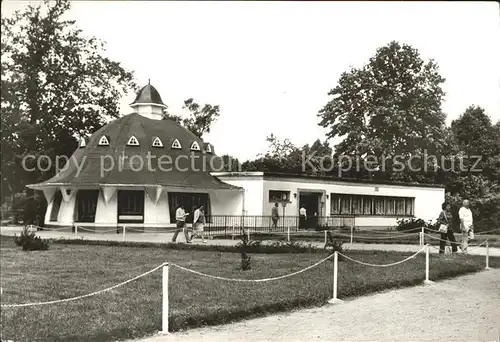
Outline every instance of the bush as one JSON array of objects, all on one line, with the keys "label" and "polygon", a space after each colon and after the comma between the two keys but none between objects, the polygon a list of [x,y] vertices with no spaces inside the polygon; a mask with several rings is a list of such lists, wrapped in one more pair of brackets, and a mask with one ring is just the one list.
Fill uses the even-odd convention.
[{"label": "bush", "polygon": [[491,196],[471,201],[471,209],[473,213],[474,217],[474,229],[476,233],[483,231],[494,230],[492,229],[500,228],[500,195],[493,195]]},{"label": "bush", "polygon": [[21,246],[24,251],[48,250],[49,246],[48,241],[40,238],[40,237],[35,236],[35,233],[29,233],[26,225],[23,230],[20,236],[15,235],[14,241],[17,246]]},{"label": "bush", "polygon": [[432,222],[427,222],[421,219],[411,218],[409,219],[401,219],[397,221],[397,225],[396,227],[397,231],[401,231],[403,232],[416,229],[416,228],[427,227],[425,228],[435,229],[435,224],[430,223]]},{"label": "bush", "polygon": [[[328,247],[332,247],[330,255],[334,253],[335,252],[343,253],[344,252],[343,245],[343,241],[334,239],[332,234],[329,231],[327,234],[327,243],[326,243],[324,248],[327,249]],[[338,255],[338,260],[341,261],[344,259],[342,255]],[[332,261],[335,259],[331,258],[330,260]]]},{"label": "bush", "polygon": [[[245,231],[243,229],[242,231],[242,235],[241,242],[239,245],[241,257],[241,268],[243,271],[250,270],[251,268],[251,257],[247,255],[247,249],[249,244],[248,237]],[[260,242],[259,241],[258,246],[260,246]]]}]

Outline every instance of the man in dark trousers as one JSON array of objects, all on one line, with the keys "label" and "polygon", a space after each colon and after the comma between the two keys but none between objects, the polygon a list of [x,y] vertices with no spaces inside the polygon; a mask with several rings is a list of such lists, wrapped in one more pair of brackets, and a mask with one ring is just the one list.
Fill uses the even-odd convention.
[{"label": "man in dark trousers", "polygon": [[[449,227],[448,238],[450,241],[452,248],[452,252],[455,253],[458,251],[458,245],[455,238],[454,233],[456,231],[460,231],[460,224],[459,211],[461,207],[460,199],[458,195],[454,193],[451,196],[450,200],[451,222],[451,226]],[[440,250],[444,250],[444,247],[447,241],[440,241]]]},{"label": "man in dark trousers", "polygon": [[188,233],[186,229],[186,218],[189,214],[185,213],[184,207],[185,206],[181,205],[177,208],[176,213],[176,227],[177,229],[172,239],[172,242],[175,243],[178,235],[181,231],[185,234],[186,243],[191,243]]}]

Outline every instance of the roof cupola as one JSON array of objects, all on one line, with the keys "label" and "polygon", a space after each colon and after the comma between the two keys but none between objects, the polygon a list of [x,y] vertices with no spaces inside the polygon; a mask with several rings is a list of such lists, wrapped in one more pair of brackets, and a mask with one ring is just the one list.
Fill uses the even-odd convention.
[{"label": "roof cupola", "polygon": [[167,107],[162,101],[161,97],[158,91],[150,84],[148,79],[148,84],[141,89],[138,93],[136,98],[130,106],[134,109],[134,112],[148,118],[158,120],[162,120],[164,111]]}]

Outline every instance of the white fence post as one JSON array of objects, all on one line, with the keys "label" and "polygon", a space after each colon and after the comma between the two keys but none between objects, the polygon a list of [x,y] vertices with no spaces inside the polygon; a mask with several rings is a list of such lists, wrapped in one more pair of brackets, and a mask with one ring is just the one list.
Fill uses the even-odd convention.
[{"label": "white fence post", "polygon": [[161,334],[168,334],[169,332],[169,295],[169,264],[165,263],[163,266],[162,283],[162,329]]},{"label": "white fence post", "polygon": [[331,304],[341,303],[344,301],[337,298],[338,273],[338,253],[336,250],[334,253],[334,261],[333,280],[333,295],[332,299],[331,299],[327,302]]},{"label": "white fence post", "polygon": [[428,285],[434,283],[434,282],[429,279],[429,245],[426,245],[426,264],[425,275],[425,279],[424,284]]},{"label": "white fence post", "polygon": [[234,240],[235,232],[235,226],[233,223],[232,230],[232,240]]},{"label": "white fence post", "polygon": [[421,228],[420,237],[420,246],[423,246],[425,243],[425,238],[424,236],[425,232],[425,228],[423,227]]},{"label": "white fence post", "polygon": [[250,241],[250,230],[248,227],[247,232],[247,240]]},{"label": "white fence post", "polygon": [[355,227],[351,226],[350,239],[350,243],[352,246],[353,242],[353,232],[354,228]]},{"label": "white fence post", "polygon": [[123,233],[122,238],[123,236],[122,241],[126,241],[126,226],[123,226]]},{"label": "white fence post", "polygon": [[78,236],[78,227],[79,226],[75,225],[75,236]]},{"label": "white fence post", "polygon": [[287,241],[290,242],[290,226],[288,226],[287,229]]},{"label": "white fence post", "polygon": [[327,243],[327,232],[325,229],[324,234],[324,242],[326,246]]},{"label": "white fence post", "polygon": [[485,269],[488,270],[490,269],[489,264],[489,242],[490,241],[486,240],[486,265]]}]

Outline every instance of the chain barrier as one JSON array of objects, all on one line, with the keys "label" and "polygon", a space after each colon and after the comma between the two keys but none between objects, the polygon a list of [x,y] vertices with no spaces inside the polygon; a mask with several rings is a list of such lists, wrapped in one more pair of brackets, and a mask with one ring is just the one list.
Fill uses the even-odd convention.
[{"label": "chain barrier", "polygon": [[94,233],[103,233],[116,232],[117,229],[102,230],[100,229],[90,229],[78,226],[78,231],[82,230]]},{"label": "chain barrier", "polygon": [[[413,236],[413,235],[417,235],[420,233],[409,233],[411,234],[406,234],[391,236],[384,236],[380,237],[374,236],[370,236],[352,235],[353,239],[366,239],[381,240],[397,238]],[[334,233],[336,232],[332,233],[336,236],[347,237],[351,238],[351,235],[344,234],[340,233]]]},{"label": "chain barrier", "polygon": [[389,267],[397,265],[405,262],[416,257],[419,253],[423,252],[427,246],[425,246],[412,255],[407,258],[404,259],[397,262],[392,263],[388,264],[376,264],[366,263],[352,258],[344,254],[339,252],[338,254],[344,257],[349,260],[362,265],[376,267]]},{"label": "chain barrier", "polygon": [[484,231],[478,232],[476,233],[480,235],[483,234],[487,234],[493,232],[500,231],[500,228],[496,228],[498,229],[493,229],[488,231]]},{"label": "chain barrier", "polygon": [[143,277],[149,274],[154,272],[159,269],[168,264],[169,263],[164,263],[142,274],[111,287],[83,295],[65,299],[57,300],[42,302],[29,303],[19,304],[1,304],[0,307],[4,308],[21,307],[37,306],[41,305],[54,304],[79,300],[85,298],[86,298],[110,291],[117,288]]},{"label": "chain barrier", "polygon": [[470,248],[467,248],[467,251],[473,250],[478,248],[482,246],[482,245],[487,243],[488,240],[484,240],[483,242],[478,245],[475,245]]},{"label": "chain barrier", "polygon": [[[453,243],[449,241],[450,240],[438,238],[428,234],[423,234],[426,236],[434,240],[442,241],[447,242]],[[484,240],[480,245],[473,246],[475,247],[478,247],[485,243],[488,240]],[[460,244],[460,241],[456,241],[457,244]]]},{"label": "chain barrier", "polygon": [[283,279],[294,276],[300,274],[320,265],[321,264],[334,256],[334,254],[332,254],[327,257],[321,260],[314,264],[303,269],[292,273],[277,277],[270,278],[256,279],[250,279],[228,278],[210,275],[187,268],[176,264],[171,264],[171,265],[180,269],[197,275],[202,276],[209,278],[227,281],[238,282],[265,282],[278,280]]}]

